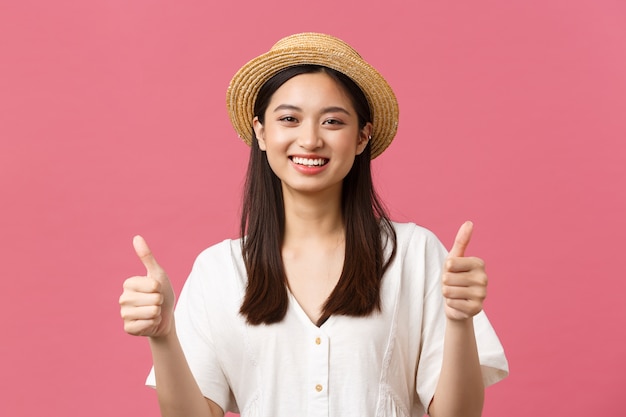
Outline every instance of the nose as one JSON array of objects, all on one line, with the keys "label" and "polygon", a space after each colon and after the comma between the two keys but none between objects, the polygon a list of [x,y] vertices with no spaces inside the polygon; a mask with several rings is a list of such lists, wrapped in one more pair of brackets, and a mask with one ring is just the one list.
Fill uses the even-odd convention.
[{"label": "nose", "polygon": [[317,149],[321,147],[323,142],[321,136],[321,132],[314,123],[309,124],[303,124],[298,134],[297,144],[302,148],[306,150],[313,150]]}]

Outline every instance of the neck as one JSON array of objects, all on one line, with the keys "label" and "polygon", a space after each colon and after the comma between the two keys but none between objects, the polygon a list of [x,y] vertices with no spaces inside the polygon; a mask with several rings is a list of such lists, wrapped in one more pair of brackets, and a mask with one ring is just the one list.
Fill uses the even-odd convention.
[{"label": "neck", "polygon": [[335,240],[338,237],[343,238],[344,230],[343,220],[341,208],[341,199],[340,192],[326,193],[322,195],[317,194],[313,195],[299,193],[297,194],[283,190],[285,210],[285,227],[284,246],[289,246],[293,241],[310,240],[315,239],[315,240],[331,238]]}]

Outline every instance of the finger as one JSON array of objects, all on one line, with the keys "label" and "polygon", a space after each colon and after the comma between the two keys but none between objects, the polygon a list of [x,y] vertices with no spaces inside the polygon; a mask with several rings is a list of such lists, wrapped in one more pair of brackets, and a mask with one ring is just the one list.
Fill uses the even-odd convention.
[{"label": "finger", "polygon": [[161,316],[154,319],[124,321],[124,331],[132,335],[141,336],[149,336],[154,333],[161,321]]},{"label": "finger", "polygon": [[460,228],[457,234],[452,248],[449,254],[450,257],[463,257],[466,249],[470,241],[473,230],[473,223],[470,221],[466,221]]},{"label": "finger", "polygon": [[450,299],[472,301],[478,301],[482,302],[486,298],[487,292],[486,287],[481,287],[477,286],[471,287],[447,286],[442,287],[442,294],[446,299]]},{"label": "finger", "polygon": [[161,307],[157,305],[150,305],[152,306],[130,307],[125,307],[121,309],[121,316],[125,321],[142,320],[151,320],[155,319],[160,316],[161,312]]},{"label": "finger", "polygon": [[487,287],[488,283],[488,277],[486,273],[482,272],[471,272],[451,273],[447,272],[442,275],[442,281],[443,285],[449,286],[464,287],[470,287],[474,286],[481,287]]},{"label": "finger", "polygon": [[458,273],[464,272],[479,271],[485,271],[485,265],[484,261],[480,258],[476,257],[448,257],[445,262],[444,269],[449,272]]},{"label": "finger", "polygon": [[[125,290],[120,297],[119,302],[120,305],[125,306],[137,307],[144,306],[159,306],[163,305],[164,297],[160,292],[139,292],[132,290]],[[149,281],[145,277],[144,280]]]},{"label": "finger", "polygon": [[146,268],[148,275],[159,273],[161,269],[153,255],[145,240],[142,236],[137,235],[133,239],[133,245],[136,253]]},{"label": "finger", "polygon": [[126,279],[124,282],[123,287],[124,291],[140,293],[157,293],[161,292],[162,285],[158,280],[144,276],[137,276]]},{"label": "finger", "polygon": [[473,300],[451,299],[446,299],[446,305],[457,312],[457,318],[468,318],[476,315],[482,310],[483,306],[482,302]]}]

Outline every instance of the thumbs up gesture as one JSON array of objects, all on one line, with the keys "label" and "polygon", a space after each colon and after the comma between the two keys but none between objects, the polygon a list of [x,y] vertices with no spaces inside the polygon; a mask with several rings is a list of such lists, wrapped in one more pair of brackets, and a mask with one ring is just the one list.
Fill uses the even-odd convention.
[{"label": "thumbs up gesture", "polygon": [[475,257],[465,257],[465,251],[470,241],[474,225],[468,221],[461,226],[458,232],[453,245],[445,262],[442,275],[442,291],[445,302],[445,312],[448,319],[457,321],[468,319],[479,313],[483,307],[483,303],[487,293],[487,277],[483,260]]},{"label": "thumbs up gesture", "polygon": [[124,282],[122,295],[120,297],[121,315],[124,322],[124,330],[131,335],[158,337],[168,335],[172,328],[175,296],[167,275],[157,262],[144,239],[140,236],[135,236],[133,243],[135,251],[145,267],[147,272],[145,276],[136,276],[129,278]]}]

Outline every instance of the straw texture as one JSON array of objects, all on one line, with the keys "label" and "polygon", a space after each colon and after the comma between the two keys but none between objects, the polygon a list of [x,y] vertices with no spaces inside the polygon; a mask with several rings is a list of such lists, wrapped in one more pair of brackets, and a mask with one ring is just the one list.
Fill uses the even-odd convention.
[{"label": "straw texture", "polygon": [[278,41],[268,52],[253,59],[244,65],[235,75],[231,81],[227,91],[227,107],[231,121],[240,138],[250,146],[253,136],[252,132],[253,108],[260,87],[275,74],[288,67],[305,64],[320,65],[336,70],[350,77],[363,91],[368,101],[372,115],[373,130],[371,144],[371,159],[377,157],[389,146],[397,131],[399,109],[396,97],[386,80],[351,47],[340,39],[329,35],[317,33],[302,33],[289,36]]}]

